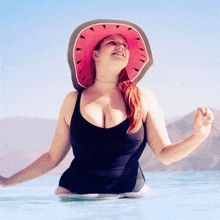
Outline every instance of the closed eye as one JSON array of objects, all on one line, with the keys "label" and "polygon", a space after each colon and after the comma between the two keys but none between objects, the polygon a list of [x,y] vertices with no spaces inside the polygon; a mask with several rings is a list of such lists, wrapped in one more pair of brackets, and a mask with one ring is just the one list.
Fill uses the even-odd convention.
[{"label": "closed eye", "polygon": [[[108,44],[115,45],[117,45],[117,42],[115,41],[111,41],[109,42],[108,43]],[[123,46],[126,48],[128,48],[128,45],[125,43],[123,43]]]},{"label": "closed eye", "polygon": [[118,44],[114,41],[111,41],[107,44],[111,44],[115,45]]}]

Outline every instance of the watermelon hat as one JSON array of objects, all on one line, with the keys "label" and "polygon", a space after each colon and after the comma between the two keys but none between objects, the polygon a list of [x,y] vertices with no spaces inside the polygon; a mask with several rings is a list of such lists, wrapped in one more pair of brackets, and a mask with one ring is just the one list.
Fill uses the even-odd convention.
[{"label": "watermelon hat", "polygon": [[70,67],[72,78],[73,85],[76,90],[82,90],[91,85],[94,81],[94,75],[92,72],[91,63],[91,59],[93,51],[98,42],[104,38],[110,35],[114,35],[118,34],[123,36],[127,42],[130,54],[128,63],[125,68],[127,72],[129,78],[133,83],[138,83],[153,63],[152,55],[149,43],[147,38],[142,29],[136,25],[130,22],[121,20],[100,19],[96,20],[93,20],[82,24],[76,28],[72,34],[69,42],[68,51],[68,62]]}]

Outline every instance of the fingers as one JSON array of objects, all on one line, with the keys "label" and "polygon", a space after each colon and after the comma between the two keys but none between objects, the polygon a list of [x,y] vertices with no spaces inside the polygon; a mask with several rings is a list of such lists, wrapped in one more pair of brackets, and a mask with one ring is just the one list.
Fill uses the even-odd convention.
[{"label": "fingers", "polygon": [[214,116],[211,110],[207,107],[199,107],[198,109],[197,107],[197,112],[195,113],[200,114],[204,117],[209,121],[210,121],[210,122],[214,120]]}]

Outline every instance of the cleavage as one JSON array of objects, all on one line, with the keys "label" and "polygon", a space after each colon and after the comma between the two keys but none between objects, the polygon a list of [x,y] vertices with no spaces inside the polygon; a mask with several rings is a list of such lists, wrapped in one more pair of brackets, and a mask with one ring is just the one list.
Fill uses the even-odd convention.
[{"label": "cleavage", "polygon": [[116,100],[113,100],[109,97],[101,97],[92,102],[88,100],[84,99],[80,99],[82,100],[80,106],[80,112],[83,118],[91,124],[98,127],[103,128],[110,128],[118,125],[124,121],[127,117],[125,111],[125,107],[124,102],[122,103],[117,102],[119,101],[113,102]]}]

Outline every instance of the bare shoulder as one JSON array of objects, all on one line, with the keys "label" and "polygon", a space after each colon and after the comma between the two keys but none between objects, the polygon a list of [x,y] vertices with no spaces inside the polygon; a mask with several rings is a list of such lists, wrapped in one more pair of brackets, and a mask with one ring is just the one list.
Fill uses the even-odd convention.
[{"label": "bare shoulder", "polygon": [[153,92],[148,89],[141,87],[139,87],[138,89],[139,91],[139,93],[141,100],[148,102],[147,101],[149,102],[150,101],[155,101],[156,99],[156,98]]},{"label": "bare shoulder", "polygon": [[70,125],[70,123],[72,116],[73,111],[75,107],[76,102],[78,93],[78,91],[75,91],[68,93],[65,98],[62,105],[61,110],[62,113],[64,117],[67,124]]},{"label": "bare shoulder", "polygon": [[143,113],[143,119],[146,119],[148,113],[154,110],[159,108],[159,104],[156,98],[156,97],[152,91],[148,89],[141,87],[142,88],[138,88],[141,101],[142,105]]},{"label": "bare shoulder", "polygon": [[76,102],[77,97],[78,93],[78,91],[73,91],[69,93],[68,93],[65,98],[63,103],[67,104],[67,105],[73,102]]}]

